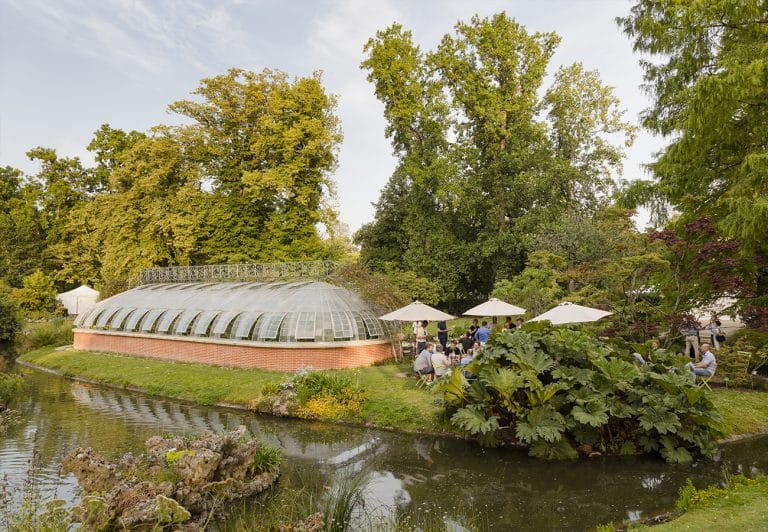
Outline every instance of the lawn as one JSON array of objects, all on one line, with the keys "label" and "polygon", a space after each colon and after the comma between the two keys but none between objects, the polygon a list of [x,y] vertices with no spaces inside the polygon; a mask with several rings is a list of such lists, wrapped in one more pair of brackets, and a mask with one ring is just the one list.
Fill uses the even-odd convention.
[{"label": "lawn", "polygon": [[712,490],[716,493],[699,507],[689,510],[681,516],[667,523],[649,528],[652,532],[713,530],[724,531],[759,531],[768,530],[768,477],[764,476],[743,484],[737,485],[726,490]]}]

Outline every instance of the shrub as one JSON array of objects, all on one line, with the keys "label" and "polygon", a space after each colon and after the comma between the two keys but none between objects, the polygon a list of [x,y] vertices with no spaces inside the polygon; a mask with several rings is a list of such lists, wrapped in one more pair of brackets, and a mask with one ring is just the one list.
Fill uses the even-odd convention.
[{"label": "shrub", "polygon": [[452,424],[477,438],[480,443],[493,446],[505,441],[526,444],[531,455],[548,459],[577,457],[577,450],[621,453],[658,451],[669,462],[690,462],[694,451],[708,456],[714,452],[716,439],[725,435],[721,417],[703,389],[692,386],[688,370],[682,367],[686,359],[659,350],[653,353],[653,366],[639,367],[632,363],[630,354],[580,331],[529,324],[527,330],[501,334],[494,343],[490,343],[467,369],[478,377],[469,385],[460,372],[454,372],[451,378],[436,385],[443,393]]},{"label": "shrub", "polygon": [[365,397],[363,390],[353,384],[350,378],[343,375],[319,371],[314,371],[296,375],[292,380],[300,406],[298,414],[303,417],[313,418],[336,419],[356,414],[361,410]]},{"label": "shrub", "polygon": [[57,318],[50,321],[30,324],[27,330],[24,331],[24,335],[19,337],[17,342],[19,351],[25,352],[47,346],[60,346],[72,344],[73,338],[73,334],[72,321],[68,319]]},{"label": "shrub", "polygon": [[39,317],[49,315],[53,312],[56,306],[56,302],[55,297],[57,293],[52,279],[42,271],[38,270],[24,278],[23,283],[23,288],[15,289],[11,290],[11,297],[18,302],[19,305],[28,317]]},{"label": "shrub", "polygon": [[23,325],[19,313],[19,309],[15,302],[3,296],[0,296],[0,344],[13,344],[17,334],[20,332]]}]

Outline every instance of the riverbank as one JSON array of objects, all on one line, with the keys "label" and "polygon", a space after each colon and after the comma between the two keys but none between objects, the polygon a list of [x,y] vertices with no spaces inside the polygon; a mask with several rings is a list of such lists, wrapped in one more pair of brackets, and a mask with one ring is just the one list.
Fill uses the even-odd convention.
[{"label": "riverbank", "polygon": [[[19,358],[20,362],[55,371],[66,377],[75,377],[159,396],[181,399],[203,405],[218,405],[249,410],[263,395],[261,390],[288,380],[293,373],[251,369],[228,368],[198,364],[166,361],[104,353],[85,352],[47,347],[26,353]],[[365,391],[367,398],[358,414],[341,422],[434,434],[459,435],[442,416],[443,411],[439,404],[439,396],[419,386],[416,379],[402,376],[410,371],[410,363],[332,371],[348,378]]]},{"label": "riverbank", "polygon": [[[204,405],[218,404],[238,408],[250,409],[262,396],[262,389],[287,380],[291,374],[282,372],[228,368],[188,363],[173,362],[104,353],[85,352],[47,347],[22,354],[20,361],[56,371],[67,377],[78,377],[123,388],[132,389],[154,395],[182,399]],[[347,423],[418,432],[460,435],[444,418],[439,395],[419,385],[415,379],[402,376],[410,371],[410,363],[403,363],[333,371],[348,377],[365,391],[367,398],[360,412],[351,418],[340,420]],[[727,439],[737,439],[763,433],[768,424],[768,392],[716,389],[710,393],[713,401],[723,416]]]}]

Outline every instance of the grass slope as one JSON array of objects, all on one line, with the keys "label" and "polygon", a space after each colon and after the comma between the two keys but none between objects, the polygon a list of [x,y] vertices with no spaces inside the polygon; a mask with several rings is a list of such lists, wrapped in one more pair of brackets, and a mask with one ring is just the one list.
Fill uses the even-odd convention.
[{"label": "grass slope", "polygon": [[667,523],[647,528],[653,532],[717,530],[722,531],[761,531],[768,530],[768,477],[763,476],[744,484],[738,485],[726,490],[713,490],[718,493],[712,496],[703,507],[691,509],[681,516]]},{"label": "grass slope", "polygon": [[[200,364],[173,362],[112,354],[66,350],[57,351],[48,347],[25,353],[19,359],[39,366],[60,371],[66,375],[82,377],[119,386],[140,388],[151,394],[181,398],[203,404],[211,404],[222,402],[239,404],[245,406],[261,397],[264,384],[287,381],[291,373],[262,370],[227,368]],[[439,397],[430,391],[418,387],[415,379],[398,377],[398,373],[408,371],[410,364],[400,365],[389,365],[333,371],[348,376],[365,390],[368,398],[358,419],[352,421],[408,430],[451,432],[449,427],[440,417],[442,410],[435,401]]]}]

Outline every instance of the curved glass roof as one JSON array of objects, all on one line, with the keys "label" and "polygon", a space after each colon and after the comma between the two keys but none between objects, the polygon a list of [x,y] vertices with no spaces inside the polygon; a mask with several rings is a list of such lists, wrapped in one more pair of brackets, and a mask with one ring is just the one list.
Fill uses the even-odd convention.
[{"label": "curved glass roof", "polygon": [[249,282],[221,282],[217,283],[174,283],[142,285],[99,302],[91,311],[78,316],[74,325],[84,328],[164,335],[219,338],[268,342],[334,342],[385,338],[385,325],[356,294],[346,289],[323,282],[285,282],[271,283]]}]

